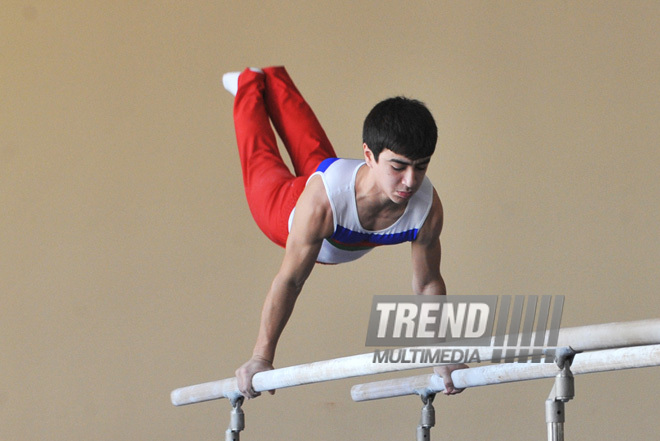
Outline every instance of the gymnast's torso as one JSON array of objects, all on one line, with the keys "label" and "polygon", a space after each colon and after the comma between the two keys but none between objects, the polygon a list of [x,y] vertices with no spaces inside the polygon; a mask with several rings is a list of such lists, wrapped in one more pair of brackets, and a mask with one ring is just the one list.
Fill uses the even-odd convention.
[{"label": "gymnast's torso", "polygon": [[[404,213],[389,227],[375,231],[364,228],[360,223],[356,199],[355,186],[358,170],[366,163],[362,160],[334,158],[330,158],[323,161],[312,176],[319,175],[322,179],[332,211],[334,228],[332,236],[324,240],[317,259],[318,263],[333,264],[349,262],[360,258],[377,246],[398,244],[415,240],[431,208],[433,199],[433,186],[426,176],[421,186],[408,202]],[[290,230],[295,212],[294,208],[289,219]]]}]

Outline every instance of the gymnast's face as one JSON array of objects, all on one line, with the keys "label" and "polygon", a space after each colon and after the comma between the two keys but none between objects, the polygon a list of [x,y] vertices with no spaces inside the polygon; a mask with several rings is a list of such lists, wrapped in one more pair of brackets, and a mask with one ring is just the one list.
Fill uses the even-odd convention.
[{"label": "gymnast's face", "polygon": [[395,153],[388,149],[385,149],[381,152],[377,161],[373,158],[373,154],[365,144],[365,157],[374,174],[376,180],[383,193],[393,202],[397,204],[405,204],[415,193],[420,188],[426,173],[431,156],[415,160],[411,160],[404,156]]}]

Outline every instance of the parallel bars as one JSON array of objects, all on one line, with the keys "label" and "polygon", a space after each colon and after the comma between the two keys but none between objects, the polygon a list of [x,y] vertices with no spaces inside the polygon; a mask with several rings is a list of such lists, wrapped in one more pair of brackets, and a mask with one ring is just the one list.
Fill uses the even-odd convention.
[{"label": "parallel bars", "polygon": [[[429,363],[373,363],[374,353],[363,354],[293,366],[258,373],[253,378],[253,389],[258,392],[334,380],[390,372],[429,367]],[[660,318],[638,321],[603,324],[560,329],[556,347],[570,347],[577,352],[591,351],[632,346],[660,344]],[[235,377],[221,380],[179,388],[171,392],[171,402],[177,406],[196,403],[223,398],[234,400],[240,395]],[[481,361],[491,360],[493,347],[472,348],[479,350]],[[460,371],[455,371],[452,376],[457,375]],[[429,348],[411,348],[424,350]],[[466,371],[471,371],[480,368],[473,368]]]}]

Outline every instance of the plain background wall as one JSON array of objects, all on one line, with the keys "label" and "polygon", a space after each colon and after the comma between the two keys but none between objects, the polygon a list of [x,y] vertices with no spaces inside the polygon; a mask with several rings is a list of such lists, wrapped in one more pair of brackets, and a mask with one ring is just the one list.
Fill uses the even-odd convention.
[{"label": "plain background wall", "polygon": [[[221,87],[221,74],[249,66],[286,65],[342,156],[360,156],[362,118],[377,101],[399,93],[424,100],[436,116],[440,133],[437,152],[428,173],[442,197],[446,215],[442,268],[450,294],[565,295],[564,327],[659,317],[660,133],[660,3],[656,1],[332,1],[6,1],[0,11],[0,440],[221,439],[230,417],[226,400],[175,409],[168,400],[173,388],[228,377],[251,353],[263,298],[283,252],[266,240],[252,222],[243,193],[232,122],[232,97]],[[379,249],[355,264],[314,270],[280,344],[276,364],[282,366],[366,352],[364,341],[372,295],[410,293],[409,247]],[[356,404],[348,396],[355,379],[285,390],[247,403],[246,439],[413,439],[422,403],[415,397]],[[567,437],[583,440],[657,438],[658,369],[578,377],[576,399],[567,405]],[[552,380],[473,389],[460,396],[436,399],[437,425],[432,436],[444,439],[545,439],[544,405]]]}]

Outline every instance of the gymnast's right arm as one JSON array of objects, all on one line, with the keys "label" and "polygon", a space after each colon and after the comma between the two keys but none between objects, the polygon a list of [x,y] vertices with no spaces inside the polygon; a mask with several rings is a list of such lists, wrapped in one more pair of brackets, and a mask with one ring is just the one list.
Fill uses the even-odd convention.
[{"label": "gymnast's right arm", "polygon": [[291,230],[287,240],[285,255],[281,266],[267,294],[262,310],[260,327],[252,358],[236,370],[239,390],[247,398],[254,398],[260,394],[252,388],[252,378],[256,373],[273,369],[273,363],[276,347],[280,336],[294,308],[295,302],[314,266],[324,238],[332,234],[334,227],[331,208],[320,177],[313,177],[299,198]]}]

